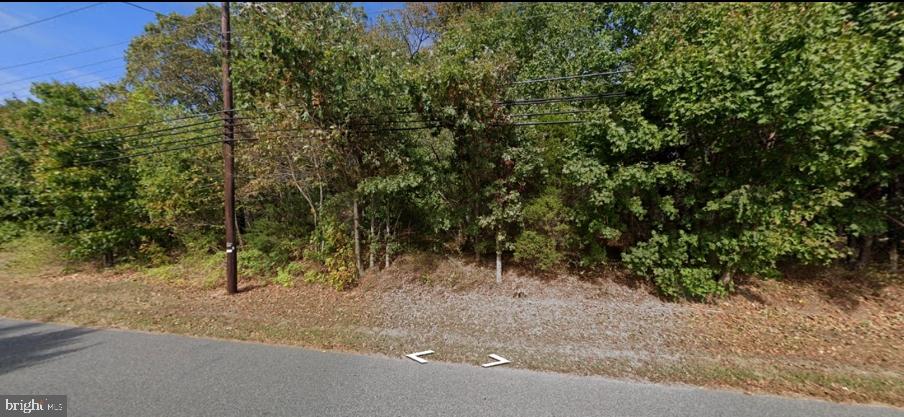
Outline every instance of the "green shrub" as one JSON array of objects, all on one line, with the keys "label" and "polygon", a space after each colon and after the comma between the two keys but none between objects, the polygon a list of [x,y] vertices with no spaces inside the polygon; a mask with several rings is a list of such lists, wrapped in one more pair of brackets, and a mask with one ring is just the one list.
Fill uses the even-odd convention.
[{"label": "green shrub", "polygon": [[607,261],[607,254],[604,248],[598,243],[592,240],[587,246],[586,251],[580,259],[579,265],[582,267],[592,267],[603,264]]},{"label": "green shrub", "polygon": [[220,253],[224,250],[221,246],[222,233],[215,233],[200,231],[192,231],[179,236],[179,240],[187,253]]},{"label": "green shrub", "polygon": [[180,259],[150,267],[144,271],[147,275],[167,282],[194,285],[199,285],[204,288],[213,288],[221,286],[225,279],[223,269],[225,255],[221,252],[216,253],[198,252],[187,252]]},{"label": "green shrub", "polygon": [[671,298],[685,297],[702,301],[708,297],[725,295],[727,287],[717,280],[718,271],[707,265],[700,249],[698,236],[680,232],[675,236],[654,233],[652,238],[635,246],[621,257],[630,270],[640,275],[650,278],[661,292]]},{"label": "green shrub", "polygon": [[578,240],[569,224],[569,214],[558,189],[548,188],[540,195],[529,202],[525,207],[522,214],[525,229],[516,239],[513,246],[515,260],[524,263],[542,271],[547,271],[561,263],[565,256],[565,252]]},{"label": "green shrub", "polygon": [[320,262],[326,270],[320,271],[310,270],[305,273],[305,281],[311,283],[319,283],[328,285],[338,290],[352,287],[357,281],[357,273],[354,260],[354,254],[347,226],[333,215],[329,214],[323,217],[311,237],[308,247],[303,253],[306,260]]},{"label": "green shrub", "polygon": [[305,272],[304,277],[305,282],[310,283],[325,284],[337,290],[342,290],[352,287],[357,281],[355,267],[351,256],[332,256],[327,258],[325,264],[326,270],[318,270],[312,269]]},{"label": "green shrub", "polygon": [[0,223],[0,244],[6,243],[11,241],[21,236],[25,228],[14,222],[5,221]]},{"label": "green shrub", "polygon": [[277,269],[285,265],[285,263],[281,263],[275,258],[255,247],[246,247],[238,251],[239,262],[244,272],[260,277],[266,277],[271,275],[277,271]]},{"label": "green shrub", "polygon": [[243,235],[245,247],[258,251],[267,258],[263,263],[272,271],[281,266],[287,265],[291,260],[296,258],[300,255],[303,239],[299,234],[293,232],[290,227],[275,221],[261,219],[255,222],[252,228]]},{"label": "green shrub", "polygon": [[514,257],[516,261],[526,263],[542,271],[547,271],[558,264],[562,258],[562,254],[556,250],[556,242],[551,238],[533,231],[525,231],[516,240],[514,246]]},{"label": "green shrub", "polygon": [[288,265],[281,267],[277,270],[277,274],[273,280],[277,284],[286,287],[293,287],[297,276],[301,273],[303,269],[301,265],[297,263],[289,263]]},{"label": "green shrub", "polygon": [[138,251],[138,260],[150,266],[155,266],[164,264],[170,261],[170,258],[165,248],[153,240],[148,242],[145,242],[140,245]]}]

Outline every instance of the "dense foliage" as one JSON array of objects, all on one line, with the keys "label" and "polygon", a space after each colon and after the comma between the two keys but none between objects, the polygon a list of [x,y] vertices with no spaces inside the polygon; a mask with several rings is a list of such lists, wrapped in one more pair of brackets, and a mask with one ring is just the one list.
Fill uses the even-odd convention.
[{"label": "dense foliage", "polygon": [[[247,3],[234,10],[234,80],[239,111],[238,210],[242,271],[268,276],[287,286],[295,276],[345,289],[367,269],[388,266],[402,250],[495,255],[499,280],[505,259],[541,271],[619,263],[651,281],[667,296],[701,299],[729,291],[735,276],[777,276],[783,264],[845,262],[865,267],[881,247],[894,269],[904,221],[901,182],[904,172],[902,135],[904,50],[904,8],[898,4],[757,4],[415,3],[372,20],[347,3]],[[33,100],[8,100],[0,109],[0,220],[5,223],[51,230],[68,243],[76,256],[153,261],[186,252],[219,250],[223,228],[217,117],[185,119],[195,112],[215,111],[220,98],[215,9],[205,5],[193,17],[163,16],[132,43],[127,54],[128,74],[123,83],[92,90],[54,83],[33,85]],[[174,148],[210,142],[212,146]]]}]

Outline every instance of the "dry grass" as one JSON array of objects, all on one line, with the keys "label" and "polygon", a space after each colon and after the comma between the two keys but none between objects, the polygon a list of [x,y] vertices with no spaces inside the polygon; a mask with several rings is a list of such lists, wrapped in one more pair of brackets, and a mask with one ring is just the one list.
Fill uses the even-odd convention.
[{"label": "dry grass", "polygon": [[97,271],[85,266],[69,265],[40,236],[0,247],[0,316],[104,327],[116,327],[332,349],[380,353],[395,356],[426,348],[438,351],[433,360],[481,363],[491,351],[509,357],[516,367],[663,382],[677,382],[750,391],[814,396],[833,400],[904,405],[904,372],[901,282],[896,278],[873,273],[867,278],[838,271],[793,271],[791,279],[780,281],[751,281],[740,285],[738,294],[715,304],[668,303],[658,298],[642,283],[629,279],[616,269],[593,274],[538,277],[515,269],[507,272],[503,285],[494,284],[491,266],[428,254],[410,255],[396,261],[389,269],[366,275],[357,288],[343,292],[301,282],[291,289],[258,281],[243,282],[244,291],[234,297],[225,295],[210,261],[186,259],[179,264],[149,270],[121,268],[115,271]]}]

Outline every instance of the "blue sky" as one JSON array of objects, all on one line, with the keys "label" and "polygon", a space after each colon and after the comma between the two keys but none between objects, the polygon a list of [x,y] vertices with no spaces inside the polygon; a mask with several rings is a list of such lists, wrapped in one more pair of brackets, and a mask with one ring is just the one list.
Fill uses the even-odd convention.
[{"label": "blue sky", "polygon": [[[109,2],[52,20],[9,32],[0,34],[0,68],[102,46],[114,45],[100,50],[37,64],[0,70],[0,101],[15,95],[21,98],[29,97],[28,90],[31,82],[56,79],[61,81],[93,86],[106,81],[115,81],[123,75],[125,65],[123,59],[128,40],[141,33],[146,24],[155,21],[154,14],[123,3]],[[41,3],[12,2],[0,4],[0,31],[15,26],[93,4],[89,2]],[[189,14],[204,2],[183,3],[169,2],[139,2],[143,6],[162,13]],[[403,7],[403,2],[359,2],[354,4],[363,7],[368,16],[373,17],[382,10]],[[16,80],[38,76],[25,82]],[[42,74],[61,72],[50,75]]]}]

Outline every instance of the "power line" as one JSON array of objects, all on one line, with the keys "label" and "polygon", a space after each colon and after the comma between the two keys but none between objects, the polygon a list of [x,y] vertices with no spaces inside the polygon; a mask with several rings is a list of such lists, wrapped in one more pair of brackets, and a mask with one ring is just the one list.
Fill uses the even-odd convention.
[{"label": "power line", "polygon": [[[0,70],[5,70],[27,66],[42,63],[48,62],[59,59],[97,51],[131,43],[132,39],[127,40],[105,45],[84,49],[63,54],[26,62],[11,65],[3,67],[0,67]],[[212,20],[210,21],[204,21],[182,27],[182,29],[190,28],[204,24],[213,23],[217,20]]]},{"label": "power line", "polygon": [[[220,121],[217,118],[204,121],[150,131],[120,136],[113,136],[86,143],[92,145],[107,143],[116,143],[120,144],[208,130],[216,126],[212,126],[189,130],[180,130],[191,127],[204,125]],[[599,98],[624,96],[623,92],[594,95],[524,99],[496,103],[510,105],[528,105],[575,101],[585,101]],[[219,114],[223,111],[205,113],[193,114],[175,118],[153,121],[131,125],[93,130],[81,133],[96,133],[149,126],[159,124]],[[424,126],[388,127],[366,130],[352,128],[346,129],[360,133],[372,133],[429,129],[443,126],[436,124],[429,124]],[[522,113],[511,114],[510,117],[514,118],[587,113],[591,110],[569,110],[565,111]],[[385,126],[397,123],[433,123],[441,121],[434,119],[424,120],[389,120],[383,123],[376,122],[357,124],[355,126]],[[339,128],[327,127],[304,127],[300,128],[271,129],[254,133],[295,132],[317,130],[339,130]],[[504,124],[512,126],[523,126],[543,124],[557,124],[556,122],[521,122]],[[235,118],[245,120],[260,119],[265,116],[252,116],[248,117]]]},{"label": "power line", "polygon": [[121,126],[104,128],[80,132],[86,134],[97,133],[120,130],[125,129],[136,128],[153,125],[197,118],[221,114],[227,111],[236,111],[242,109],[226,109],[209,112],[198,113],[166,119],[164,119],[147,122]]},{"label": "power line", "polygon": [[[123,136],[112,136],[87,143],[90,144],[100,144],[105,142],[124,143],[208,130],[213,127],[208,127],[192,130],[180,130],[188,127],[199,126],[218,121],[214,119],[184,125],[170,127],[153,131],[137,133]],[[502,102],[496,104],[515,105],[528,105],[575,101],[584,101],[598,98],[624,96],[623,92],[595,95],[542,98],[535,98]],[[96,133],[149,126],[158,124],[207,116],[223,113],[223,111],[215,111],[216,112],[200,113],[174,118],[123,126],[99,129],[82,132],[83,134]],[[391,131],[402,131],[437,128],[442,126],[436,125],[429,125],[425,126],[392,127],[370,130],[364,130],[348,129],[362,133],[373,133]],[[527,117],[585,113],[589,110],[572,110],[567,111],[542,112],[513,114],[509,117]],[[390,125],[394,123],[425,123],[436,122],[440,120],[389,120],[383,124],[375,122],[358,124],[358,126],[371,126]],[[305,130],[330,130],[335,128],[318,128],[294,128],[269,130],[269,132],[291,132]],[[529,125],[536,125],[529,122],[523,123],[519,122],[507,124],[516,126]],[[264,116],[246,117],[241,119],[260,119]],[[392,112],[396,114],[412,114],[417,112]],[[165,135],[159,135],[164,132],[171,132]],[[544,122],[538,124],[548,124]]]},{"label": "power line", "polygon": [[[196,136],[188,138],[175,139],[170,141],[149,143],[132,146],[128,148],[130,150],[152,148],[168,145],[196,141],[196,140],[212,138],[222,136],[222,133],[211,133],[209,134]],[[164,135],[139,138],[141,140],[165,138],[174,136],[180,134],[208,131],[212,129],[222,128],[219,126],[209,126],[203,128],[186,131],[169,133]],[[299,129],[276,129],[274,130],[264,130],[254,133],[266,133],[288,131],[296,131]],[[236,126],[240,127],[247,126],[246,124],[237,124]],[[253,139],[241,139],[241,141],[253,141]],[[129,154],[124,157],[134,156],[138,156],[135,154]],[[115,145],[120,145],[128,142],[119,142]],[[219,140],[217,143],[223,142]],[[147,155],[145,153],[140,155]],[[90,145],[91,143],[86,144]]]},{"label": "power line", "polygon": [[570,124],[581,124],[590,123],[590,121],[580,120],[562,120],[558,121],[540,121],[520,122],[505,124],[499,124],[496,126],[516,126],[514,127],[523,126],[530,126],[547,125]]},{"label": "power line", "polygon": [[[213,141],[189,145],[161,150],[125,155],[117,157],[93,160],[82,162],[78,162],[70,166],[71,167],[90,165],[103,162],[107,162],[140,157],[171,152],[188,149],[214,144],[222,144],[225,140],[216,140],[218,141]],[[250,141],[248,140],[233,139],[229,142],[244,141]]]},{"label": "power line", "polygon": [[[112,142],[125,143],[130,142],[130,138],[135,138],[142,139],[141,136],[150,135],[164,132],[173,131],[185,128],[208,124],[221,121],[218,118],[205,121],[161,129],[154,131],[144,132],[121,136],[112,136],[91,141],[84,143],[89,145],[100,144],[108,142]],[[191,132],[192,131],[183,131],[179,132],[172,132],[169,134],[175,134]]]},{"label": "power line", "polygon": [[[565,110],[561,111],[542,112],[526,113],[518,113],[506,115],[510,118],[519,118],[543,116],[562,115],[577,114],[592,113],[594,110]],[[384,126],[394,124],[424,123],[433,122],[439,122],[442,120],[436,119],[422,119],[418,120],[389,120],[382,122],[377,122],[355,123],[352,125],[357,126]]]},{"label": "power line", "polygon": [[[195,133],[209,131],[213,129],[220,129],[223,127],[214,125],[201,128],[177,132],[171,132],[167,134],[134,138],[129,140],[108,142],[104,143],[89,143],[81,145],[105,145],[107,144],[122,145],[145,140],[171,138],[181,134]],[[147,143],[143,144],[131,145],[127,148],[130,150],[157,147],[164,145],[179,143],[190,142],[195,140],[221,136],[223,133],[207,133],[209,134],[187,138],[182,138],[169,141]],[[235,124],[239,127],[247,127],[247,124]],[[213,120],[210,122],[219,122],[219,120]],[[268,132],[267,129],[261,132]]]},{"label": "power line", "polygon": [[555,81],[597,77],[627,73],[633,72],[630,70],[619,70],[617,71],[600,72],[567,76],[553,77],[530,79],[511,82],[512,85]]},{"label": "power line", "polygon": [[[2,83],[0,85],[4,85],[22,82],[50,75],[54,75],[59,73],[63,73],[74,70],[89,67],[123,59],[124,58],[111,58],[109,59],[95,62],[75,67],[71,67],[56,71],[23,78]],[[193,61],[194,57],[187,57],[189,58],[175,59],[170,61],[170,63],[181,63]]]},{"label": "power line", "polygon": [[[104,69],[62,78],[54,78],[53,81],[63,82],[64,81],[70,81],[79,78],[91,76],[95,76],[98,74],[114,70],[119,70],[119,67],[110,67]],[[0,92],[0,96],[12,96],[20,92],[29,92],[31,87],[34,83],[2,92]],[[118,81],[118,78],[110,76],[105,77],[98,77],[85,83],[97,82],[114,83]]]},{"label": "power line", "polygon": [[[527,19],[552,16],[567,13],[564,11],[559,11],[534,15],[506,17],[494,17],[480,20],[480,23],[514,20]],[[404,8],[388,8],[375,13],[373,19],[376,20],[376,17],[389,13],[399,12],[407,9]],[[467,20],[458,20],[447,23],[451,26],[460,26],[470,22]],[[528,10],[537,7],[543,3],[527,3],[522,10]],[[441,16],[423,16],[424,20],[431,21],[436,20],[440,20]],[[500,10],[499,13],[514,10],[518,10],[517,7],[513,7],[507,10]],[[466,17],[465,13],[456,17]]]},{"label": "power line", "polygon": [[601,98],[626,96],[624,92],[617,92],[613,93],[607,93],[596,95],[573,96],[542,98],[501,101],[496,102],[496,104],[507,105],[511,106],[526,105],[545,104],[561,102],[580,101],[586,101]]},{"label": "power line", "polygon": [[[139,153],[132,153],[116,157],[99,159],[82,162],[77,162],[69,167],[85,166],[103,162],[108,162],[166,153],[214,144],[220,144],[226,141],[222,140],[212,141],[192,144],[178,147]],[[560,121],[533,121],[505,124],[495,124],[491,125],[500,127],[509,126],[517,127],[526,126],[572,124],[583,124],[590,123],[590,121],[578,120],[562,120]],[[215,134],[159,144],[157,146],[169,144],[181,143],[191,140],[196,140],[220,136],[220,134]],[[431,129],[442,126],[425,126],[421,127],[410,127],[397,130],[416,130]],[[282,129],[278,130],[267,130],[255,133],[268,133],[291,132],[294,130],[288,129]],[[232,139],[227,141],[233,143],[236,142],[254,142],[258,139]],[[377,130],[375,131],[368,131],[365,133],[372,133],[386,130]],[[295,131],[306,130],[310,129],[296,129]],[[300,136],[294,136],[295,139]]]},{"label": "power line", "polygon": [[[185,143],[190,143],[204,139],[210,139],[220,137],[224,134],[221,133],[208,133],[208,134],[191,137],[160,142],[155,142],[141,145],[129,146],[126,152],[131,152],[135,150],[155,148],[176,144]],[[207,128],[203,130],[209,130],[213,128],[218,128],[218,126]]]},{"label": "power line", "polygon": [[[529,99],[505,101],[498,101],[494,104],[513,105],[527,105],[574,101],[585,101],[598,98],[624,96],[624,92],[596,95]],[[180,117],[124,126],[106,128],[81,132],[86,134],[142,127],[151,125],[219,114],[224,111],[193,114]],[[600,73],[583,74],[561,77],[551,77],[540,79],[532,79],[517,81],[523,83],[560,80],[565,79],[600,76],[631,71],[629,70]],[[524,117],[540,115],[573,114],[568,112],[552,112],[550,113],[533,113],[521,115],[512,115],[512,117]],[[385,115],[395,115],[420,114],[416,111],[393,111],[380,114]],[[411,123],[420,122],[420,120],[394,120],[385,123]],[[375,122],[357,124],[358,126],[381,125]],[[182,127],[175,127],[164,130],[174,130]],[[361,116],[368,118],[373,116],[367,115]],[[296,107],[301,105],[292,105],[291,107]],[[427,122],[437,120],[423,120]]]},{"label": "power line", "polygon": [[74,70],[79,69],[110,62],[115,61],[122,60],[122,57],[116,57],[79,66],[75,67],[72,67],[57,71],[42,74],[18,79],[1,83],[0,85],[5,85],[14,84],[23,81],[31,80],[37,78],[63,73]]},{"label": "power line", "polygon": [[[166,134],[140,137],[134,134],[132,140],[124,140],[112,143],[120,145],[138,140],[145,140],[165,138],[181,134],[203,132],[218,128],[218,126],[208,126],[193,130],[171,131],[175,129],[183,129],[187,127],[215,122],[219,120],[210,120],[194,124],[173,127],[154,132],[146,132],[138,135],[148,135],[170,131]],[[158,153],[164,153],[223,142],[222,139],[214,142],[194,143],[189,145],[172,148],[158,149],[154,151],[135,153],[130,153],[116,157],[99,159],[90,161],[75,163],[76,166],[151,155]],[[161,142],[151,143],[129,147],[130,152],[138,149],[157,148],[164,146],[189,142],[205,139],[219,137],[222,133],[213,133]],[[509,123],[494,123],[489,126],[504,127],[508,126],[515,127],[549,125],[576,124],[590,123],[590,121],[580,120],[556,120],[552,121],[532,121]],[[430,124],[422,126],[415,126],[366,130],[346,129],[358,133],[374,133],[398,131],[410,131],[441,128],[442,124]],[[275,133],[298,133],[314,130],[342,130],[334,127],[322,128],[305,127],[301,128],[269,129],[249,133],[257,135]],[[534,113],[515,114],[511,117],[524,116],[567,114],[584,113],[588,111],[564,111],[560,112]],[[238,141],[254,141],[257,139],[234,139]],[[86,145],[99,144],[99,142],[90,142]]]},{"label": "power line", "polygon": [[159,12],[131,2],[122,2],[122,3],[139,9],[145,11],[152,13],[156,15],[162,15],[164,14]]},{"label": "power line", "polygon": [[518,113],[509,115],[510,118],[530,117],[543,116],[554,115],[575,114],[590,113],[594,110],[569,110],[567,111],[539,112],[535,113]]},{"label": "power line", "polygon": [[[129,139],[100,141],[84,143],[81,145],[86,146],[122,145],[155,139],[160,139],[172,137],[180,135],[208,131],[212,129],[216,129],[222,127],[215,125],[192,129],[172,132],[159,135],[153,134],[154,132],[149,132],[140,137],[134,137]],[[212,120],[205,123],[219,122],[219,120]],[[137,145],[134,147],[139,147],[142,145]],[[112,138],[115,139],[122,139],[120,138]]]},{"label": "power line", "polygon": [[96,51],[130,43],[132,41],[130,40],[86,49],[64,54],[41,59],[17,64],[4,67],[0,67],[0,70],[6,70],[41,63],[49,62],[54,60],[73,56]]},{"label": "power line", "polygon": [[97,2],[89,5],[74,9],[55,15],[40,19],[20,25],[0,30],[0,34],[8,33],[9,32],[27,27],[44,22],[75,13],[91,8],[101,5],[104,2]]},{"label": "power line", "polygon": [[[149,131],[119,136],[111,136],[82,143],[85,145],[101,145],[110,143],[123,144],[149,139],[167,137],[181,134],[197,132],[213,128],[219,126],[210,126],[202,128],[187,130],[179,130],[186,128],[221,122],[221,119],[211,119],[203,121]],[[238,126],[248,126],[248,123],[241,123],[241,121],[259,119],[265,116],[246,116],[244,117],[235,117],[234,119],[240,122]],[[165,134],[162,132],[170,132]]]}]

